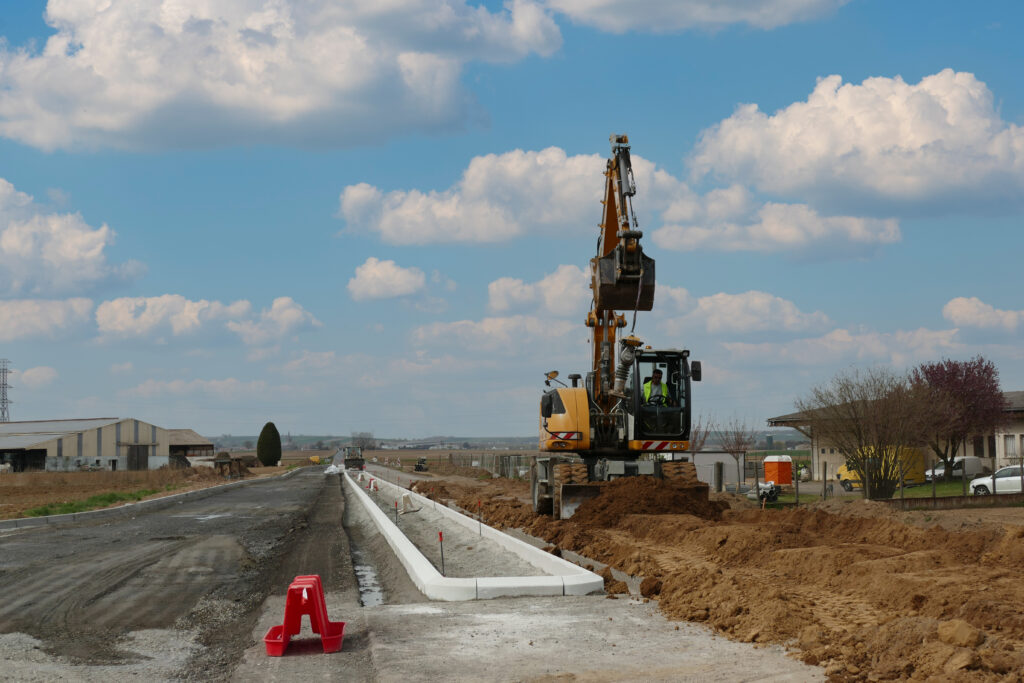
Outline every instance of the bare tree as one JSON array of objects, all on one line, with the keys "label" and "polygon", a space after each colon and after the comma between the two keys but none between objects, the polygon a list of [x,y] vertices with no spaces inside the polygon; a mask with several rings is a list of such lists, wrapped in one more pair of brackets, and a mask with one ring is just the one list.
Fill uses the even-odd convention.
[{"label": "bare tree", "polygon": [[689,444],[689,450],[692,455],[702,451],[709,436],[715,429],[714,421],[708,416],[701,415],[691,424]]},{"label": "bare tree", "polygon": [[866,498],[890,498],[907,470],[908,459],[917,456],[916,446],[923,444],[927,417],[927,393],[904,377],[886,368],[873,368],[865,371],[854,370],[837,374],[829,383],[812,388],[808,397],[796,401],[796,408],[805,415],[815,436],[832,444],[846,459],[847,467],[860,475]]},{"label": "bare tree", "polygon": [[721,444],[722,449],[734,458],[737,468],[737,493],[739,493],[739,484],[744,480],[741,464],[746,453],[752,449],[757,439],[757,434],[753,427],[738,418],[732,418],[719,428],[716,433]]},{"label": "bare tree", "polygon": [[352,445],[360,447],[364,450],[374,450],[376,447],[376,442],[374,438],[373,432],[352,432],[352,438],[351,436]]}]

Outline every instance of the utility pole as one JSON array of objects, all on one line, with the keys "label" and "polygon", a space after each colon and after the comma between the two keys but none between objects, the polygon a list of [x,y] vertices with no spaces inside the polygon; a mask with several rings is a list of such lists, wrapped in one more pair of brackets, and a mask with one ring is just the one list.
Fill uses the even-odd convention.
[{"label": "utility pole", "polygon": [[8,385],[9,360],[5,358],[0,360],[0,423],[5,423],[10,422],[9,406],[11,402],[8,397],[9,383]]}]

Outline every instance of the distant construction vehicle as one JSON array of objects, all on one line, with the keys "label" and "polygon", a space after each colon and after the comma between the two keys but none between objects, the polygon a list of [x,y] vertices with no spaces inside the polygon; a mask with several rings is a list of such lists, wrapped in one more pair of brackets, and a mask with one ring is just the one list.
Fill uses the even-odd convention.
[{"label": "distant construction vehicle", "polygon": [[361,470],[365,469],[365,461],[363,457],[362,448],[358,446],[347,446],[343,448],[343,465],[345,469],[350,469]]},{"label": "distant construction vehicle", "polygon": [[592,364],[586,377],[570,374],[571,387],[558,380],[558,372],[548,372],[545,385],[562,384],[543,393],[540,403],[540,452],[530,468],[533,509],[539,514],[552,514],[557,520],[570,517],[581,502],[600,493],[600,488],[589,484],[624,476],[645,475],[683,480],[694,485],[695,495],[707,497],[707,486],[698,482],[695,468],[687,456],[691,422],[691,381],[701,380],[701,363],[689,360],[690,351],[677,349],[652,349],[631,333],[619,340],[617,332],[627,326],[626,316],[615,311],[632,311],[634,329],[637,311],[653,310],[655,287],[655,261],[644,254],[630,199],[636,194],[627,135],[611,135],[611,158],[607,160],[603,216],[596,256],[590,262],[593,304],[585,323],[592,331]]}]

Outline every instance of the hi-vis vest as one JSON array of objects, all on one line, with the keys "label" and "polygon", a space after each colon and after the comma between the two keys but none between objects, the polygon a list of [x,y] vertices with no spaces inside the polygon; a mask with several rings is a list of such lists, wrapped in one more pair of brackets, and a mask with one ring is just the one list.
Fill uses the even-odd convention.
[{"label": "hi-vis vest", "polygon": [[[651,400],[650,399],[652,388],[652,381],[649,380],[643,384],[644,402]],[[660,395],[664,396],[666,400],[670,400],[666,385],[662,382],[660,385]]]}]

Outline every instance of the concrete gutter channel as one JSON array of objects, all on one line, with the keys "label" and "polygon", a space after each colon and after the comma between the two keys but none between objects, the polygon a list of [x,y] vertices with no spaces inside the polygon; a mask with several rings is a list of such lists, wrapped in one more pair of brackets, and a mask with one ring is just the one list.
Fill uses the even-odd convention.
[{"label": "concrete gutter channel", "polygon": [[[603,591],[604,582],[600,576],[542,550],[416,493],[365,473],[359,473],[356,480],[344,472],[343,479],[347,492],[362,505],[419,590],[430,600],[456,601],[518,596],[580,596]],[[363,489],[364,484],[375,488],[389,504],[407,497],[418,508],[436,513],[449,527],[467,531],[497,545],[499,549],[543,572],[541,576],[482,576],[457,578],[442,576],[434,565]]]},{"label": "concrete gutter channel", "polygon": [[289,477],[300,471],[300,467],[278,475],[238,481],[194,490],[118,506],[76,513],[4,520],[0,521],[0,530],[18,529],[96,520],[108,517],[127,516],[160,509],[183,503],[186,500],[202,499],[225,491],[231,488],[248,485],[277,478],[282,479]]}]

